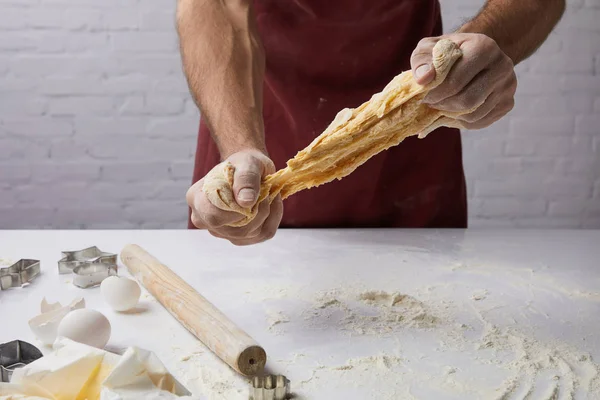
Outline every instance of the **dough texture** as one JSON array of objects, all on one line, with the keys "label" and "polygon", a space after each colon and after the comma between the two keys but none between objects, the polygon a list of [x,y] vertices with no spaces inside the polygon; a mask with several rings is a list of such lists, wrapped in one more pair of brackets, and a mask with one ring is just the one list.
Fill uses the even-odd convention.
[{"label": "dough texture", "polygon": [[[456,118],[459,114],[444,112],[432,108],[421,102],[430,90],[440,85],[446,77],[454,64],[462,55],[460,48],[452,41],[445,39],[438,42],[433,49],[433,65],[437,75],[429,85],[422,86],[415,82],[411,71],[406,71],[397,76],[379,93],[373,95],[371,99],[355,109],[342,109],[326,130],[307,147],[286,163],[287,167],[267,176],[261,184],[261,192],[256,206],[251,209],[239,207],[232,191],[235,167],[226,161],[213,168],[206,176],[204,180],[203,190],[210,202],[221,210],[238,212],[246,217],[232,226],[244,226],[254,218],[258,210],[258,204],[265,199],[272,202],[279,193],[284,199],[299,191],[321,185],[347,176],[373,156],[401,143],[407,137],[417,135],[422,138],[432,131],[442,126],[461,128],[460,122]],[[473,111],[469,110],[461,114]]]}]

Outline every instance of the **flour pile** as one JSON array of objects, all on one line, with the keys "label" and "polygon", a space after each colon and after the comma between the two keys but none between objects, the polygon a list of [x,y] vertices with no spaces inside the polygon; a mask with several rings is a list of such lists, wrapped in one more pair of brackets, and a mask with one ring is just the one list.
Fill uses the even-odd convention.
[{"label": "flour pile", "polygon": [[393,333],[405,328],[412,328],[431,329],[440,323],[440,317],[422,302],[408,295],[397,293],[390,293],[383,291],[366,291],[356,294],[346,289],[338,288],[318,294],[315,306],[304,311],[304,318],[317,327],[321,325],[323,319],[337,320],[337,323],[341,330],[351,335],[376,335],[380,336]]}]

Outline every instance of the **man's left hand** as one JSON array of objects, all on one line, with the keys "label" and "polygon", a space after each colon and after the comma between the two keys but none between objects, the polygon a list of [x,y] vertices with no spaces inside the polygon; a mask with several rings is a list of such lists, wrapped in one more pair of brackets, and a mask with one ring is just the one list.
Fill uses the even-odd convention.
[{"label": "man's left hand", "polygon": [[474,108],[481,104],[475,111],[462,115],[458,118],[466,129],[483,129],[505,116],[514,107],[514,97],[517,85],[517,81],[512,60],[503,52],[494,40],[484,34],[466,33],[456,33],[439,37],[422,39],[413,53],[411,59],[411,67],[417,83],[425,85],[432,81],[435,77],[432,61],[432,51],[435,44],[443,38],[449,39],[456,43],[463,52],[463,56],[457,61],[444,81],[438,87],[431,90],[424,100],[433,108],[451,112],[463,112]]}]

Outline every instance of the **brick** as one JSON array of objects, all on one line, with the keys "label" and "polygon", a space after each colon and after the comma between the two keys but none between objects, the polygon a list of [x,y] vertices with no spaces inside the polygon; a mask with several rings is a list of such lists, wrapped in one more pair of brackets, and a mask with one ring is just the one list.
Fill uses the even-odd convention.
[{"label": "brick", "polygon": [[585,199],[571,198],[573,199],[568,199],[556,201],[550,201],[548,209],[548,215],[551,217],[574,217],[576,218],[581,215],[586,207],[589,200]]},{"label": "brick", "polygon": [[600,115],[583,115],[576,118],[576,128],[575,130],[577,134],[590,135],[600,135]]},{"label": "brick", "polygon": [[21,136],[44,136],[48,137],[65,136],[69,136],[73,134],[73,124],[67,120],[47,118],[29,118],[27,119],[3,119],[2,124],[8,133]]},{"label": "brick", "polygon": [[511,133],[522,135],[540,134],[546,136],[550,135],[561,136],[573,131],[574,123],[574,116],[559,116],[557,117],[547,117],[543,118],[535,117],[513,117],[510,121],[510,127]]},{"label": "brick", "polygon": [[182,74],[177,76],[171,76],[155,81],[153,87],[153,91],[157,93],[172,93],[176,94],[189,95],[190,91],[185,78]]},{"label": "brick", "polygon": [[134,8],[129,9],[120,9],[116,11],[103,11],[103,29],[111,31],[133,31],[139,29],[140,26],[139,21],[139,12]]},{"label": "brick", "polygon": [[6,76],[8,77],[0,78],[0,92],[4,93],[13,92],[25,92],[27,91],[32,92],[36,90],[39,84],[36,80],[28,79],[15,78],[11,76]]},{"label": "brick", "polygon": [[116,61],[116,68],[120,74],[143,73],[153,76],[163,77],[165,75],[177,74],[182,75],[182,69],[180,57],[176,52],[172,54],[151,55],[147,54],[135,54],[135,57],[131,54],[116,54],[111,57]]},{"label": "brick", "polygon": [[19,51],[30,51],[35,50],[37,46],[35,40],[29,35],[19,32],[7,31],[9,32],[3,32],[0,36],[0,52],[6,51],[10,52]]},{"label": "brick", "polygon": [[598,22],[600,19],[600,9],[590,8],[586,7],[581,9],[572,9],[570,13],[570,18],[577,21],[577,28],[586,31],[599,31]]},{"label": "brick", "polygon": [[73,182],[59,181],[45,187],[42,195],[39,189],[39,184],[33,184],[16,188],[15,193],[18,200],[18,204],[23,205],[28,204],[33,207],[39,206],[52,207],[58,207],[65,208],[65,204],[74,205],[81,205],[86,204],[86,200],[85,196],[89,185],[84,182]]},{"label": "brick", "polygon": [[81,115],[109,115],[113,110],[113,99],[109,97],[100,97],[82,96],[80,97],[61,97],[53,99],[49,107],[49,114],[54,115],[78,116]]},{"label": "brick", "polygon": [[188,116],[192,116],[197,119],[201,118],[200,117],[200,112],[197,106],[194,101],[190,98],[187,98],[185,102],[185,107],[184,114]]},{"label": "brick", "polygon": [[30,164],[15,163],[5,164],[7,163],[0,163],[0,180],[4,183],[14,184],[19,183],[27,182],[31,179],[32,173]]},{"label": "brick", "polygon": [[77,2],[73,2],[73,0],[41,0],[41,5],[50,5],[54,6],[61,5],[66,5],[72,7],[90,8],[109,9],[132,7],[136,5],[137,0],[104,0],[100,1],[96,0],[77,0]]},{"label": "brick", "polygon": [[27,9],[20,7],[19,8],[5,7],[3,5],[0,15],[0,30],[11,30],[26,29],[27,27],[26,21]]},{"label": "brick", "polygon": [[516,227],[520,228],[539,229],[570,229],[579,228],[580,224],[577,218],[555,217],[554,218],[548,217],[542,217],[540,218],[521,218],[514,221]]},{"label": "brick", "polygon": [[137,74],[133,75],[119,76],[108,78],[102,82],[101,90],[105,93],[122,95],[139,94],[143,94],[147,92],[151,86],[153,81],[149,76],[142,74]]},{"label": "brick", "polygon": [[17,160],[21,162],[29,160],[35,160],[49,157],[49,149],[45,146],[36,142],[34,142],[28,138],[12,137],[6,137],[6,135],[0,135],[0,160],[4,161]]},{"label": "brick", "polygon": [[157,30],[160,31],[175,31],[176,27],[175,20],[175,7],[172,7],[172,11],[166,12],[156,10],[154,11],[146,11],[141,13],[140,17],[142,30],[151,31]]},{"label": "brick", "polygon": [[160,52],[175,52],[178,48],[178,43],[175,37],[170,34],[154,32],[119,32],[111,34],[111,40],[113,48],[119,52],[151,52],[155,53]]},{"label": "brick", "polygon": [[586,93],[594,95],[600,95],[600,76],[588,75],[564,75],[556,79],[553,85],[558,88],[562,94],[567,93]]},{"label": "brick", "polygon": [[512,198],[492,198],[484,200],[481,206],[481,212],[485,215],[490,217],[509,216],[513,218],[528,217],[541,216],[545,214],[547,206],[545,200],[539,199],[527,200],[523,200]]},{"label": "brick", "polygon": [[76,161],[84,159],[89,159],[90,157],[87,150],[88,146],[84,143],[81,143],[74,138],[66,138],[59,140],[53,140],[50,145],[49,154],[50,159],[63,162],[68,161]]},{"label": "brick", "polygon": [[31,166],[32,172],[32,182],[37,183],[48,183],[52,184],[58,182],[84,182],[88,183],[99,179],[100,175],[100,164],[73,162],[65,161],[67,162],[55,163],[57,162],[36,163]]},{"label": "brick", "polygon": [[592,188],[590,182],[586,179],[574,177],[552,177],[546,181],[544,192],[547,198],[554,199],[562,197],[579,198],[590,198],[592,195]]},{"label": "brick", "polygon": [[141,94],[136,96],[130,96],[121,101],[119,101],[118,110],[119,115],[128,116],[133,116],[143,114],[145,113],[145,99]]},{"label": "brick", "polygon": [[116,162],[104,165],[102,168],[102,179],[106,181],[115,182],[138,182],[146,180],[156,181],[169,179],[169,163],[164,161],[158,162],[138,162],[134,163],[128,162]]},{"label": "brick", "polygon": [[[12,74],[17,77],[33,78],[55,76],[72,79],[78,77],[89,79],[100,76],[107,69],[106,66],[109,62],[104,58],[96,56],[78,55],[77,56],[61,54],[19,54],[19,56],[11,57],[9,61],[9,67]],[[41,64],[45,68],[40,68]]]},{"label": "brick", "polygon": [[[576,90],[572,90],[568,87],[568,83],[560,84],[555,74],[522,73],[518,77],[518,83],[517,94],[532,95],[551,95],[555,96],[561,94],[561,88],[566,87],[565,91],[571,91],[580,92]],[[578,83],[582,78],[577,77],[577,78],[571,80]],[[583,77],[584,80],[589,78]]]},{"label": "brick", "polygon": [[490,198],[505,197],[512,193],[519,193],[519,198],[528,198],[528,199],[540,197],[543,192],[543,187],[539,182],[535,184],[525,179],[499,180],[476,180],[474,184],[474,193],[476,198]]},{"label": "brick", "polygon": [[593,55],[582,53],[571,53],[559,52],[561,53],[548,54],[543,57],[535,57],[531,59],[530,69],[529,70],[534,73],[559,73],[592,74],[594,70],[594,60]]},{"label": "brick", "polygon": [[163,95],[153,95],[151,94],[146,96],[145,101],[145,106],[144,111],[147,113],[158,116],[159,115],[175,115],[183,113],[184,109],[184,98],[180,97],[169,96]]},{"label": "brick", "polygon": [[117,225],[125,218],[125,212],[122,208],[113,206],[104,206],[99,204],[95,206],[90,206],[72,207],[68,209],[58,208],[56,212],[56,219],[60,221],[69,221],[71,229],[88,229],[94,227],[95,224],[105,224],[109,221],[113,221],[113,224]]},{"label": "brick", "polygon": [[64,28],[72,30],[83,30],[94,31],[104,29],[103,20],[103,13],[98,10],[84,9],[74,9],[70,8],[65,11],[65,23]]},{"label": "brick", "polygon": [[172,162],[169,168],[170,178],[176,180],[185,180],[191,182],[193,170],[193,162],[189,161],[180,161],[176,162]]},{"label": "brick", "polygon": [[49,207],[28,207],[14,206],[8,207],[0,206],[0,229],[20,229],[37,228],[52,225],[54,221],[54,209]]},{"label": "brick", "polygon": [[169,222],[178,221],[183,228],[187,219],[188,208],[182,205],[175,208],[171,202],[155,201],[127,207],[125,210],[126,219],[135,223],[149,223],[155,226],[155,216],[161,215],[161,221]]},{"label": "brick", "polygon": [[97,95],[102,95],[104,92],[99,79],[81,77],[81,78],[48,77],[43,79],[39,85],[39,93],[46,95],[76,96]]},{"label": "brick", "polygon": [[516,106],[512,113],[512,116],[525,117],[535,116],[536,118],[549,116],[553,117],[568,116],[575,114],[592,114],[594,100],[591,95],[580,93],[557,96],[557,95],[526,96],[522,95],[517,97],[516,102]]},{"label": "brick", "polygon": [[571,175],[578,176],[584,176],[588,175],[594,177],[600,170],[600,159],[593,157],[591,153],[588,157],[570,157],[563,159],[556,160],[554,170],[562,176],[567,176]]},{"label": "brick", "polygon": [[149,121],[147,128],[147,133],[151,136],[166,137],[176,131],[179,137],[184,138],[197,138],[199,122],[197,118],[179,117],[174,117],[172,118],[156,118]]},{"label": "brick", "polygon": [[140,118],[119,118],[111,116],[102,118],[94,117],[74,117],[74,128],[77,135],[144,135],[146,131],[146,122]]},{"label": "brick", "polygon": [[488,229],[491,228],[495,229],[514,228],[515,224],[514,220],[510,219],[490,218],[484,218],[478,217],[478,214],[472,214],[470,217],[469,227],[474,228],[484,228]]},{"label": "brick", "polygon": [[61,9],[41,8],[37,7],[32,9],[28,9],[24,17],[26,24],[29,28],[40,29],[62,29],[65,25],[66,20],[65,15],[65,11]]},{"label": "brick", "polygon": [[0,110],[2,110],[2,116],[13,116],[17,115],[34,116],[39,116],[45,114],[49,106],[48,101],[29,94],[26,95],[21,93],[11,93],[11,96],[0,96]]},{"label": "brick", "polygon": [[[118,159],[125,158],[133,160],[155,160],[184,159],[190,156],[194,150],[194,143],[187,141],[177,141],[167,138],[156,138],[125,136],[119,137],[120,136],[107,135],[99,138],[95,137],[91,138],[91,143],[87,144],[87,150],[90,155],[99,159]],[[121,144],[118,146],[114,145],[115,141]]]}]

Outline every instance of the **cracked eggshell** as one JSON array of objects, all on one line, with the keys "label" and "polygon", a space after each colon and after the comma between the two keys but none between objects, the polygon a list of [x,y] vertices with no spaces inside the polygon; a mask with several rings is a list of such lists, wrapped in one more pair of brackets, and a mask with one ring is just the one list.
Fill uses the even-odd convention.
[{"label": "cracked eggshell", "polygon": [[101,349],[105,347],[111,335],[111,325],[107,318],[101,313],[97,311],[88,309],[78,309],[70,312],[63,318],[58,327],[58,336],[67,338],[77,342]]},{"label": "cracked eggshell", "polygon": [[78,298],[74,300],[67,306],[62,306],[59,302],[50,304],[49,304],[44,297],[40,307],[43,313],[29,320],[29,326],[35,337],[45,345],[49,346],[53,344],[57,336],[58,327],[62,319],[70,312],[74,310],[85,308],[85,300],[82,298]]},{"label": "cracked eggshell", "polygon": [[113,309],[117,311],[126,311],[135,307],[138,303],[141,294],[141,290],[137,282],[128,278],[115,276],[111,276],[102,281],[101,286],[101,292],[106,303]]}]

